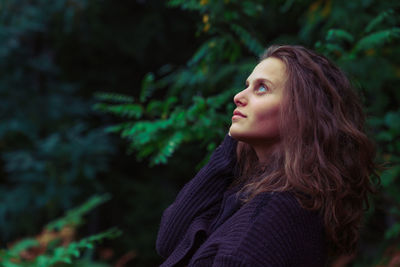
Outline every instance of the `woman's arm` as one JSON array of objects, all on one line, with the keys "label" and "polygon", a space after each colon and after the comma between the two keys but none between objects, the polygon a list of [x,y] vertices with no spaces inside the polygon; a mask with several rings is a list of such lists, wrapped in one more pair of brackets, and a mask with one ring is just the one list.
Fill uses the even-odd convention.
[{"label": "woman's arm", "polygon": [[168,257],[182,239],[188,228],[195,218],[199,217],[206,213],[209,209],[221,201],[224,192],[229,184],[232,182],[233,174],[232,170],[236,161],[236,149],[237,141],[228,135],[226,135],[221,145],[213,153],[209,161],[197,174],[191,181],[187,183],[179,193],[174,202],[164,211],[160,225],[156,244],[156,248],[159,254],[164,257]]}]

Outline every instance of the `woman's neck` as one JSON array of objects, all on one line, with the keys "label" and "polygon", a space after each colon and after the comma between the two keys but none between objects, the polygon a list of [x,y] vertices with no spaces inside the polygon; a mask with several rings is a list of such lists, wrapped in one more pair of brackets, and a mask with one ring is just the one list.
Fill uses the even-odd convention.
[{"label": "woman's neck", "polygon": [[262,145],[252,145],[253,148],[256,153],[258,160],[260,164],[267,163],[269,160],[272,154],[273,154],[278,151],[279,151],[280,147],[280,143],[279,142],[275,142],[273,143]]}]

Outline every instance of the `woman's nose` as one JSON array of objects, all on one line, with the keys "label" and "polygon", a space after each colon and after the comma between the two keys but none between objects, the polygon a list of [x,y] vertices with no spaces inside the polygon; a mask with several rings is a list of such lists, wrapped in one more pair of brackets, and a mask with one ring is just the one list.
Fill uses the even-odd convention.
[{"label": "woman's nose", "polygon": [[245,97],[245,93],[244,91],[246,90],[244,90],[240,92],[235,95],[233,100],[237,107],[238,106],[245,106],[247,103],[247,101]]}]

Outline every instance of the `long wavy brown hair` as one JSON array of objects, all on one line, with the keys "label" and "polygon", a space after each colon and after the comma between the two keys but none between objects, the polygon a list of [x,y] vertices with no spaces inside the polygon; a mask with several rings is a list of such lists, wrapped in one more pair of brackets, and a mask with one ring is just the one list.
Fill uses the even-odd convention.
[{"label": "long wavy brown hair", "polygon": [[343,72],[325,57],[303,47],[283,45],[285,46],[270,46],[262,56],[261,61],[271,56],[281,60],[286,64],[287,77],[281,109],[280,136],[281,144],[280,149],[271,155],[267,164],[260,165],[253,149],[247,144],[239,141],[238,152],[238,163],[240,174],[236,182],[245,182],[245,186],[238,192],[248,196],[242,201],[247,202],[260,192],[283,191],[290,191],[294,192],[302,207],[311,210],[318,210],[323,218],[328,244],[332,255],[354,252],[359,236],[359,229],[364,211],[368,206],[368,195],[376,189],[370,178],[375,177],[379,180],[374,162],[375,152],[374,145],[367,137],[364,131],[364,116],[359,98],[346,76]]}]

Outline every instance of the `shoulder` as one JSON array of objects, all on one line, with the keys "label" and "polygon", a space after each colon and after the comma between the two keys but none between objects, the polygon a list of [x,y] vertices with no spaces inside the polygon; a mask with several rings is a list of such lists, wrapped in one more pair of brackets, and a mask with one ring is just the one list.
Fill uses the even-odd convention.
[{"label": "shoulder", "polygon": [[323,221],[318,211],[315,211],[304,209],[294,194],[290,192],[274,192],[270,193],[262,193],[255,197],[252,201],[254,201],[255,207],[252,213],[252,224],[263,227],[259,230],[267,230],[272,226],[276,231],[280,231],[288,232],[298,230],[304,231],[305,230],[316,231],[314,230],[322,231],[323,227]]},{"label": "shoulder", "polygon": [[262,193],[256,196],[249,204],[253,203],[253,208],[250,223],[246,231],[242,233],[240,242],[237,243],[237,252],[252,255],[252,258],[261,258],[265,262],[274,262],[275,266],[281,266],[285,263],[298,263],[298,266],[321,266],[320,263],[324,262],[325,248],[324,228],[321,218],[317,212],[304,209],[295,196],[295,195],[289,192],[276,192],[272,193]]},{"label": "shoulder", "polygon": [[293,192],[274,192],[270,193],[264,193],[260,194],[260,198],[259,202],[261,203],[263,202],[268,204],[263,206],[262,207],[267,214],[277,214],[277,215],[281,214],[285,217],[289,216],[289,217],[293,216],[302,215],[301,214],[314,216],[318,217],[317,212],[304,209],[301,204],[296,197]]}]

